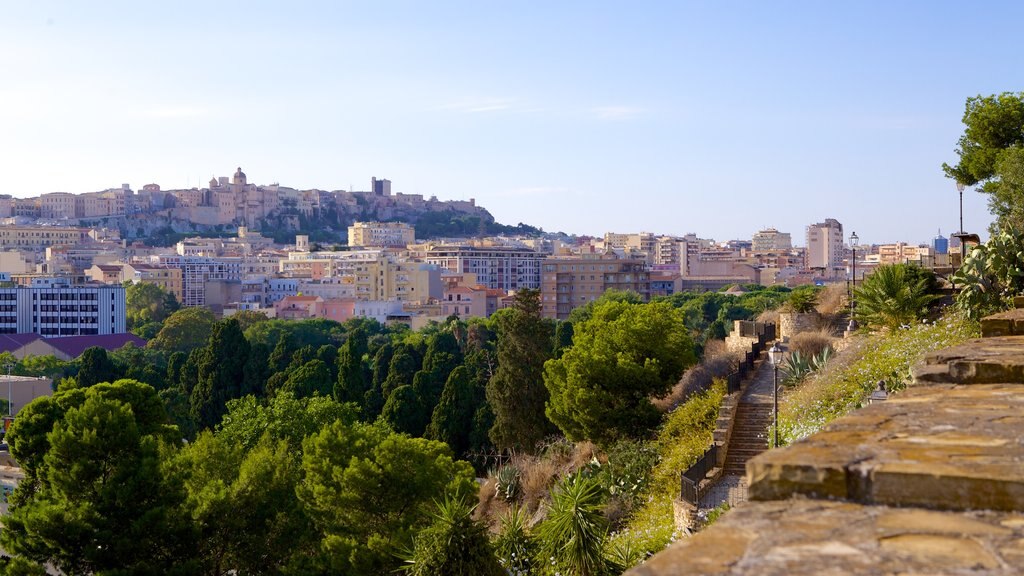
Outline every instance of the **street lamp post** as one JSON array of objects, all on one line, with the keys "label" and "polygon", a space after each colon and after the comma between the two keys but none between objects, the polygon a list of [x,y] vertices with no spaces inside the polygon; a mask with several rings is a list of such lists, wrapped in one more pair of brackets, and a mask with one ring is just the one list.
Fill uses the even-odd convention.
[{"label": "street lamp post", "polygon": [[856,282],[856,249],[858,245],[859,239],[855,231],[850,236],[849,240],[852,250],[852,260],[851,264],[852,274],[852,286],[850,302],[850,321],[847,330],[852,333],[857,329],[857,323],[855,319],[855,314],[856,302],[855,298]]},{"label": "street lamp post", "polygon": [[8,398],[8,417],[12,417],[12,388],[11,371],[13,367],[12,363],[8,362],[5,366],[7,373],[7,378],[9,391]]},{"label": "street lamp post", "polygon": [[961,256],[960,265],[962,266],[964,262],[965,252],[963,237],[964,232],[963,221],[963,192],[965,189],[965,184],[957,180],[956,185],[959,195],[959,225],[958,236],[960,240],[960,248]]},{"label": "street lamp post", "polygon": [[774,438],[773,447],[777,448],[779,444],[778,415],[778,368],[782,360],[783,350],[776,341],[768,351],[768,356],[774,371],[773,385],[774,423]]}]

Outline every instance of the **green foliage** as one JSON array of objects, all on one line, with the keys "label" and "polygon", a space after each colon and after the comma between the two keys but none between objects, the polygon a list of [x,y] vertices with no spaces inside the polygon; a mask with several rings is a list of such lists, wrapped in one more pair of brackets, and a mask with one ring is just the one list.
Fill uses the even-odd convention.
[{"label": "green foliage", "polygon": [[129,330],[134,332],[138,328],[147,324],[160,324],[181,307],[174,295],[164,290],[158,285],[146,282],[140,283],[127,283],[125,292],[126,304],[126,313]]},{"label": "green foliage", "polygon": [[543,557],[550,557],[556,572],[576,576],[600,576],[612,573],[603,553],[608,531],[607,522],[601,513],[601,508],[605,494],[597,480],[579,475],[575,475],[561,482],[552,493],[550,505],[546,518],[539,526],[538,534]]},{"label": "green foliage", "polygon": [[76,574],[119,570],[123,573],[189,573],[188,562],[192,538],[189,523],[179,514],[182,494],[166,464],[165,451],[177,444],[175,431],[167,426],[161,403],[152,387],[123,379],[115,383],[69,390],[35,400],[23,409],[8,436],[12,453],[22,466],[26,477],[14,494],[0,537],[4,550],[35,564],[51,563],[65,573]]},{"label": "green foliage", "polygon": [[227,406],[227,413],[219,425],[217,434],[222,440],[247,450],[253,449],[264,435],[274,442],[286,441],[291,453],[301,454],[304,439],[336,421],[349,425],[357,420],[357,408],[352,404],[341,404],[328,397],[319,396],[299,398],[285,392],[264,400],[249,396],[230,401]]},{"label": "green foliage", "polygon": [[551,356],[551,340],[553,333],[550,323],[541,318],[540,294],[535,290],[522,290],[516,293],[513,307],[498,317],[497,322],[499,336],[497,348],[498,368],[486,385],[486,396],[494,416],[494,424],[490,431],[490,440],[500,449],[517,448],[530,452],[554,429],[544,413],[549,394],[543,383],[544,362]]},{"label": "green foliage", "polygon": [[654,469],[661,458],[654,446],[649,443],[632,440],[624,440],[612,445],[607,454],[607,463],[601,467],[601,471],[598,477],[613,499],[619,499],[629,510],[645,496],[648,490]]},{"label": "green foliage", "polygon": [[587,303],[586,305],[575,308],[571,311],[568,322],[573,326],[578,325],[590,319],[593,314],[595,309],[609,302],[615,302],[633,304],[639,304],[643,303],[643,299],[638,292],[626,290],[609,289],[602,293],[600,297]]},{"label": "green foliage", "polygon": [[291,370],[285,383],[277,393],[285,392],[292,393],[297,397],[302,398],[314,395],[331,396],[334,386],[334,380],[327,366],[322,360],[313,359],[295,369]]},{"label": "green foliage", "polygon": [[705,528],[711,525],[719,519],[723,515],[730,510],[731,506],[728,502],[723,502],[723,503],[710,510],[707,514],[703,524]]},{"label": "green foliage", "polygon": [[187,495],[185,506],[199,532],[194,556],[202,559],[204,572],[210,574],[238,573],[243,574],[279,573],[295,555],[307,555],[315,549],[315,535],[309,528],[309,521],[296,495],[295,488],[301,477],[300,460],[285,441],[272,441],[268,435],[251,448],[206,431],[182,451],[174,463],[185,475],[184,485]]},{"label": "green foliage", "polygon": [[535,538],[528,532],[528,519],[525,509],[513,505],[499,518],[500,530],[494,542],[495,551],[502,566],[513,575],[522,575],[531,574],[535,565],[543,563],[538,560],[539,547]]},{"label": "green foliage", "polygon": [[85,350],[79,360],[79,370],[76,376],[77,386],[88,387],[101,382],[111,382],[117,379],[117,370],[113,362],[108,356],[107,351],[101,347],[90,347]]},{"label": "green foliage", "polygon": [[472,469],[467,463],[453,460],[449,448],[442,443],[395,434],[382,425],[348,424],[338,421],[304,441],[302,463],[304,478],[298,489],[299,498],[322,536],[319,545],[319,562],[322,571],[334,573],[383,574],[397,568],[396,553],[411,546],[413,534],[430,522],[433,502],[447,495],[459,499],[472,497],[477,490]]},{"label": "green foliage", "polygon": [[978,186],[979,191],[990,195],[989,202],[990,209],[997,217],[993,230],[1024,226],[1024,93],[1017,94],[1007,92],[997,95],[972,97],[967,99],[963,121],[965,128],[964,134],[960,137],[956,151],[960,158],[955,167],[943,163],[943,170],[949,178],[968,186]]},{"label": "green foliage", "polygon": [[722,338],[732,326],[733,320],[753,320],[762,312],[779,308],[787,299],[790,292],[789,288],[775,286],[768,288],[758,286],[742,295],[736,295],[713,292],[680,292],[667,297],[654,297],[653,302],[665,302],[680,310],[685,324],[699,345],[710,339]]},{"label": "green foliage", "polygon": [[432,576],[441,575],[464,576],[505,576],[506,572],[499,563],[487,535],[487,527],[472,519],[472,508],[462,500],[447,497],[438,503],[431,524],[416,534],[412,555],[401,569],[412,576]]},{"label": "green foliage", "polygon": [[641,436],[657,425],[661,415],[649,399],[665,395],[677,381],[684,368],[696,361],[692,342],[677,311],[665,303],[637,304],[609,301],[595,308],[590,319],[576,326],[574,344],[561,358],[548,361],[545,365],[544,380],[551,397],[546,414],[572,440],[588,439],[601,444],[609,444],[618,439]]},{"label": "green foliage", "polygon": [[780,410],[780,440],[787,444],[816,432],[833,419],[862,406],[880,381],[884,381],[888,390],[901,390],[911,382],[910,367],[915,364],[928,352],[955,345],[979,335],[979,325],[959,314],[949,314],[934,323],[919,323],[905,329],[867,335],[861,345],[851,348],[821,371],[787,394]]},{"label": "green foliage", "polygon": [[408,434],[412,436],[421,436],[429,423],[427,419],[428,415],[422,410],[422,401],[413,386],[403,385],[395,389],[388,397],[384,405],[380,418],[396,431]]},{"label": "green foliage", "polygon": [[470,449],[473,426],[473,418],[479,406],[469,371],[465,366],[459,366],[452,371],[445,384],[440,400],[434,409],[428,432],[428,437],[447,443],[456,455],[463,455]]},{"label": "green foliage", "polygon": [[1006,226],[991,237],[987,243],[974,248],[951,280],[961,289],[956,298],[956,306],[972,319],[979,319],[985,316],[1008,308],[1012,301],[1012,297],[1024,293],[1024,234]]},{"label": "green foliage", "polygon": [[891,264],[880,266],[860,283],[855,290],[856,317],[871,326],[895,329],[915,323],[926,315],[930,304],[938,298],[936,282],[933,273],[918,266],[909,264]]},{"label": "green foliage", "polygon": [[168,352],[180,351],[188,353],[192,350],[205,345],[212,331],[216,319],[211,311],[202,307],[189,307],[176,311],[167,318],[156,337],[148,343],[150,347]]},{"label": "green foliage", "polygon": [[218,424],[226,411],[226,404],[228,400],[241,397],[251,392],[242,388],[245,383],[245,367],[249,355],[250,347],[243,335],[237,322],[230,318],[214,324],[207,346],[198,358],[197,371],[197,383],[190,396],[192,416],[200,429],[211,428]]},{"label": "green foliage", "polygon": [[507,502],[514,502],[518,500],[522,492],[522,483],[520,470],[515,466],[510,463],[500,467],[495,474],[496,486],[496,491],[499,496]]},{"label": "green foliage", "polygon": [[814,311],[817,306],[820,288],[816,286],[806,285],[793,290],[789,295],[785,302],[785,308],[789,311],[799,313],[808,313]]}]

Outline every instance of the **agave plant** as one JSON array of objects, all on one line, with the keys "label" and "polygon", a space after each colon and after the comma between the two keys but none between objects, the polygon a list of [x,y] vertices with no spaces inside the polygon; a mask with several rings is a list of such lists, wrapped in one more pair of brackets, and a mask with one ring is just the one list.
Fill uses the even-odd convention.
[{"label": "agave plant", "polygon": [[508,502],[512,502],[518,499],[522,491],[521,478],[521,474],[518,468],[509,464],[498,469],[495,475],[496,479],[496,491],[498,495]]},{"label": "agave plant", "polygon": [[813,371],[810,358],[798,351],[793,351],[786,359],[783,368],[785,376],[783,380],[783,384],[789,386],[797,384],[805,377]]},{"label": "agave plant", "polygon": [[811,370],[814,372],[821,370],[827,363],[831,359],[835,356],[835,353],[831,346],[827,346],[810,359]]}]

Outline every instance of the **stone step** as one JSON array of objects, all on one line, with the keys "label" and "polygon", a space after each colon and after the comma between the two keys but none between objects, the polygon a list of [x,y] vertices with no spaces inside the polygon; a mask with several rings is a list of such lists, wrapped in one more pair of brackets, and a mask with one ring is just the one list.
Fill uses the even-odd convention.
[{"label": "stone step", "polygon": [[967,384],[1024,382],[1024,336],[1006,336],[970,340],[960,345],[929,353],[924,357],[923,361],[911,370],[916,383],[954,383]]}]

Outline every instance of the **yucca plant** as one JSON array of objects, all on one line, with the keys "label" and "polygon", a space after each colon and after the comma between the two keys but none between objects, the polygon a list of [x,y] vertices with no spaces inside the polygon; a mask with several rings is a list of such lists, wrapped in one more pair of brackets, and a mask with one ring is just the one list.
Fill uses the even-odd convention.
[{"label": "yucca plant", "polygon": [[500,526],[500,531],[494,542],[496,553],[502,566],[512,574],[530,574],[536,561],[537,551],[537,543],[527,529],[527,518],[525,510],[518,506],[512,506],[499,518]]},{"label": "yucca plant", "polygon": [[446,497],[444,501],[438,502],[431,524],[416,535],[411,553],[406,553],[405,564],[400,568],[412,576],[434,576],[440,574],[456,576],[505,576],[506,572],[501,566],[488,538],[486,527],[471,518],[473,509],[462,499]]},{"label": "yucca plant", "polygon": [[881,265],[870,275],[865,278],[855,291],[856,318],[868,324],[895,330],[915,323],[926,315],[929,307],[939,296],[934,293],[934,274],[914,265],[904,264]]},{"label": "yucca plant", "polygon": [[605,494],[597,479],[575,475],[566,479],[554,490],[546,519],[540,524],[539,532],[543,557],[549,558],[558,572],[571,576],[602,576],[610,572],[610,567],[604,557],[603,550],[607,535],[607,522],[601,511]]}]

